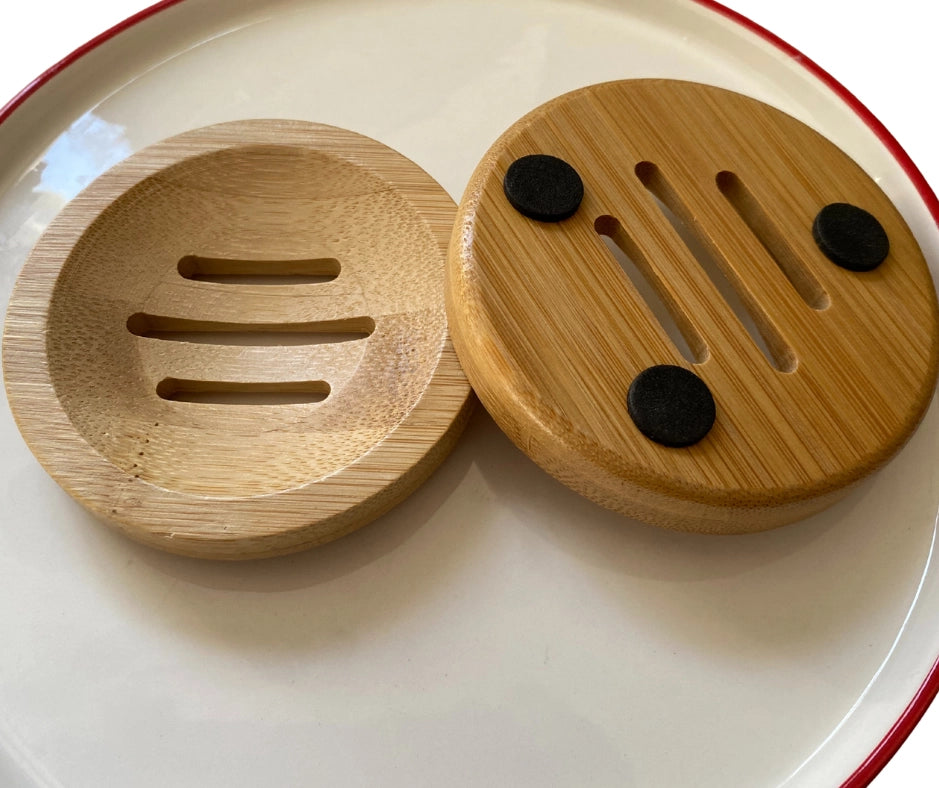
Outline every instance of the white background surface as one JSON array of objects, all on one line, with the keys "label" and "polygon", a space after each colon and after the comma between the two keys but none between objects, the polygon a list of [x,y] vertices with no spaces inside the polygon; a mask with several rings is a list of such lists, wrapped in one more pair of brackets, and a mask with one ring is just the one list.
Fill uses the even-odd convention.
[{"label": "white background surface", "polygon": [[[931,78],[935,73],[935,45],[929,5],[921,0],[897,0],[879,5],[879,11],[844,0],[789,0],[785,3],[771,3],[764,0],[728,0],[732,7],[776,33],[827,69],[861,99],[899,140],[935,188],[939,183],[939,154],[934,137],[939,117],[934,100]],[[62,56],[113,24],[145,6],[143,0],[34,0],[6,3],[0,18],[0,105]],[[939,785],[939,706],[933,707],[902,749],[874,782],[875,788],[912,788]]]}]

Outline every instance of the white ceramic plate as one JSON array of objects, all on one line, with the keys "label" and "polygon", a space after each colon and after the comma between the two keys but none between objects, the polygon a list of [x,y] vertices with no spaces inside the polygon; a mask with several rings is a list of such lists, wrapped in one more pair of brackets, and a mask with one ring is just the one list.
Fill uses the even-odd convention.
[{"label": "white ceramic plate", "polygon": [[[890,727],[912,723],[939,678],[926,679],[939,652],[939,570],[931,559],[939,504],[936,407],[898,459],[827,513],[771,533],[726,539],[663,532],[604,512],[543,475],[480,412],[453,455],[427,485],[392,513],[350,537],[306,554],[249,565],[218,565],[171,557],[131,543],[92,520],[42,472],[21,441],[6,408],[0,414],[2,499],[0,623],[0,786],[480,785],[807,786],[863,785],[898,742]],[[874,175],[903,212],[931,261],[939,261],[939,231],[899,152],[822,79],[752,30],[694,0],[460,2],[299,0],[184,0],[107,39],[48,81],[0,122],[0,301],[5,304],[16,273],[42,229],[77,191],[112,164],[153,141],[197,126],[244,117],[291,117],[332,123],[372,136],[414,158],[458,199],[471,169],[494,138],[525,111],[568,89],[607,79],[652,75],[695,79],[735,89],[782,107],[834,139]]]}]

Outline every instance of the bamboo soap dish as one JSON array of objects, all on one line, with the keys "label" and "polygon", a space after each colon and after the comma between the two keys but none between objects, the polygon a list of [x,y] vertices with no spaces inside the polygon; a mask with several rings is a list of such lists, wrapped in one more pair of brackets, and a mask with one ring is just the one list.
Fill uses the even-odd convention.
[{"label": "bamboo soap dish", "polygon": [[445,191],[415,164],[375,141],[338,128],[301,122],[254,120],[217,125],[183,134],[148,148],[107,172],[70,203],[39,241],[16,283],[4,329],[3,360],[8,397],[19,428],[38,460],[67,491],[96,514],[138,540],[179,554],[238,560],[291,552],[336,538],[383,513],[419,485],[451,449],[468,416],[472,394],[449,341],[444,303],[444,267],[456,207]]},{"label": "bamboo soap dish", "polygon": [[605,507],[669,528],[712,533],[737,533],[768,529],[812,514],[835,502],[856,482],[885,463],[912,434],[932,397],[937,371],[937,309],[934,286],[919,246],[901,216],[871,177],[834,145],[804,124],[760,102],[722,89],[666,79],[604,83],[560,96],[518,121],[496,142],[474,172],[462,200],[450,249],[447,298],[452,336],[464,368],[482,402],[516,444],[559,480]]}]

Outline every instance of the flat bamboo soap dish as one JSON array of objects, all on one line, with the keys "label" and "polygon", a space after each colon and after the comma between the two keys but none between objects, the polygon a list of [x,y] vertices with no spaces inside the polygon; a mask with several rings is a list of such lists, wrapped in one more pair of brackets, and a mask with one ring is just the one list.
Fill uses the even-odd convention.
[{"label": "flat bamboo soap dish", "polygon": [[458,215],[449,257],[447,303],[454,345],[480,400],[517,445],[562,482],[604,506],[665,527],[713,533],[739,533],[775,527],[821,510],[890,458],[914,431],[931,398],[937,374],[937,308],[933,283],[916,241],[891,201],[855,162],[808,126],[754,99],[700,84],[662,80],[634,80],[596,85],[558,97],[517,122],[492,147],[470,179]]},{"label": "flat bamboo soap dish", "polygon": [[68,205],[39,241],[16,283],[5,325],[2,358],[9,401],[22,435],[45,468],[76,500],[135,539],[173,552],[211,558],[251,558],[291,552],[338,537],[386,511],[422,482],[450,450],[467,418],[472,396],[448,337],[443,291],[445,259],[456,207],[444,190],[410,160],[372,140],[338,128],[301,122],[257,120],[224,124],[190,132],[147,148],[106,173]]}]

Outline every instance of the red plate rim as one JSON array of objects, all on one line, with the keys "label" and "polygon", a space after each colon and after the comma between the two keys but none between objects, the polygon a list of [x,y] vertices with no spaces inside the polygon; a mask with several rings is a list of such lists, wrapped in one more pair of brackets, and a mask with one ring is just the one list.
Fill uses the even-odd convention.
[{"label": "red plate rim", "polygon": [[[785,54],[820,80],[840,98],[874,133],[899,164],[918,192],[935,222],[939,225],[939,200],[920,171],[898,141],[861,101],[829,73],[794,47],[754,21],[714,0],[691,0],[696,3],[732,21],[758,36]],[[874,749],[839,788],[862,788],[870,783],[899,749],[923,716],[939,691],[939,657],[937,657],[926,678],[900,716]],[[57,75],[89,52],[127,29],[185,0],[161,0],[118,23],[73,51],[29,83],[0,109],[0,124],[6,121],[26,100]]]}]

